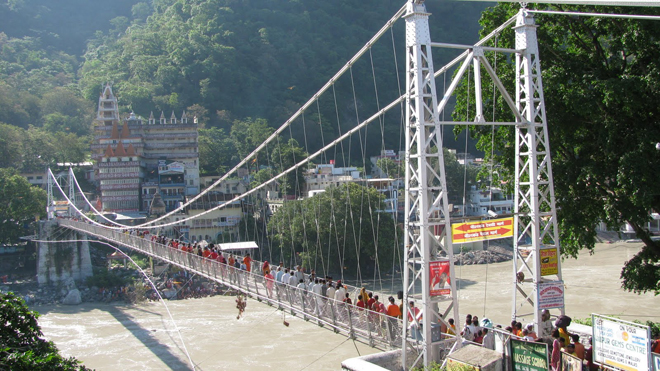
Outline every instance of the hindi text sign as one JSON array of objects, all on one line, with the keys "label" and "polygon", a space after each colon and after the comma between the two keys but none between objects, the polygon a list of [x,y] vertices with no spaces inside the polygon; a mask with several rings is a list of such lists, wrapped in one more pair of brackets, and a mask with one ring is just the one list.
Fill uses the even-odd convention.
[{"label": "hindi text sign", "polygon": [[513,236],[513,218],[503,218],[501,219],[496,219],[483,221],[459,223],[452,224],[452,241],[455,243],[464,243],[504,238]]}]

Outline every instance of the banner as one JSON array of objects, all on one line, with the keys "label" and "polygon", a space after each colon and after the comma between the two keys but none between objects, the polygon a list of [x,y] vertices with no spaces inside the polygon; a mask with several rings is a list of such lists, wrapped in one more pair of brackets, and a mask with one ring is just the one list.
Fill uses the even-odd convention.
[{"label": "banner", "polygon": [[538,288],[537,297],[539,309],[543,310],[544,309],[560,308],[564,307],[564,288],[563,281],[556,281],[552,282],[538,283]]},{"label": "banner", "polygon": [[513,236],[513,217],[509,218],[497,219],[483,221],[452,224],[452,241],[455,243],[463,243],[499,239]]},{"label": "banner", "polygon": [[595,362],[615,369],[632,371],[641,370],[649,370],[651,365],[649,364],[650,358],[649,342],[650,338],[650,327],[626,321],[594,314],[592,314],[592,324],[593,338],[592,342],[593,350],[593,357]]},{"label": "banner", "polygon": [[652,353],[652,357],[653,371],[660,371],[660,354],[654,353]]},{"label": "banner", "polygon": [[541,276],[554,275],[558,275],[558,256],[556,248],[546,248],[540,250],[540,266]]},{"label": "banner", "polygon": [[429,264],[430,292],[430,296],[448,295],[451,293],[450,282],[450,269],[449,261],[431,261]]},{"label": "banner", "polygon": [[548,346],[544,343],[536,343],[513,339],[510,340],[512,368],[515,371],[546,371],[550,369],[548,359]]}]

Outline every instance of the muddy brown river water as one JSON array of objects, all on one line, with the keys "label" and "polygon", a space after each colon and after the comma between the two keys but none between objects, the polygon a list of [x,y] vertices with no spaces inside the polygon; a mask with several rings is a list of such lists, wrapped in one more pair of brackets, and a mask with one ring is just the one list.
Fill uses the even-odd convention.
[{"label": "muddy brown river water", "polygon": [[[46,337],[54,342],[64,354],[77,357],[88,367],[100,370],[192,370],[194,364],[196,370],[338,370],[342,360],[379,351],[301,319],[283,314],[274,308],[249,299],[244,317],[238,321],[235,297],[217,297],[165,302],[174,320],[170,319],[164,303],[147,303],[135,306],[88,303],[73,307],[61,306],[44,306],[32,308],[42,313],[39,322]],[[620,243],[598,245],[594,255],[582,255],[579,260],[564,260],[562,269],[566,290],[565,295],[566,313],[573,318],[584,318],[593,313],[614,315],[626,320],[647,320],[660,321],[657,310],[660,299],[651,294],[638,295],[621,290],[619,275],[623,262],[631,258],[640,248],[640,244]],[[506,262],[497,264],[456,267],[460,283],[459,300],[461,318],[468,313],[488,318],[498,323],[510,322],[512,263]],[[284,319],[289,323],[288,327],[283,324]]]}]

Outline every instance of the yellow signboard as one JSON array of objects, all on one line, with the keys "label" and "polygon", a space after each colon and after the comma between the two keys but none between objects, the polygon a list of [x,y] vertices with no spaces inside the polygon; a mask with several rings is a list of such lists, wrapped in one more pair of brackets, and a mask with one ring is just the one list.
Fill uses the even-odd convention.
[{"label": "yellow signboard", "polygon": [[553,275],[558,275],[558,256],[556,248],[547,248],[540,250],[540,268],[542,276]]},{"label": "yellow signboard", "polygon": [[508,218],[496,219],[483,221],[471,222],[452,224],[452,239],[453,243],[464,243],[504,238],[513,236],[513,217]]}]

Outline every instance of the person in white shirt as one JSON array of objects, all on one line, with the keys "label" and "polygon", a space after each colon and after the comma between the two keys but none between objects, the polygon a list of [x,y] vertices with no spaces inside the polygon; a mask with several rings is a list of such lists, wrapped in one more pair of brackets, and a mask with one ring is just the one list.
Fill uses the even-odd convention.
[{"label": "person in white shirt", "polygon": [[292,286],[292,287],[296,287],[299,281],[301,281],[296,277],[295,273],[294,275],[293,273],[289,279],[289,280],[288,284]]},{"label": "person in white shirt", "polygon": [[328,288],[326,292],[326,297],[332,300],[336,299],[335,298],[335,294],[336,290],[331,283],[328,283]]},{"label": "person in white shirt", "polygon": [[300,280],[304,280],[304,274],[301,267],[299,266],[297,266],[296,269],[296,276],[299,283]]},{"label": "person in white shirt", "polygon": [[343,301],[345,297],[346,291],[343,286],[339,283],[337,283],[337,288],[335,294],[335,300],[341,302]]},{"label": "person in white shirt", "polygon": [[495,341],[494,334],[487,328],[483,328],[482,331],[484,335],[483,337],[482,344],[483,347],[491,350],[495,350]]},{"label": "person in white shirt", "polygon": [[297,288],[303,291],[306,291],[307,289],[307,287],[302,279],[300,280],[299,281],[299,282],[297,286]]},{"label": "person in white shirt", "polygon": [[280,283],[288,285],[289,284],[289,280],[291,276],[290,276],[288,268],[287,268],[282,276],[281,275]]}]

